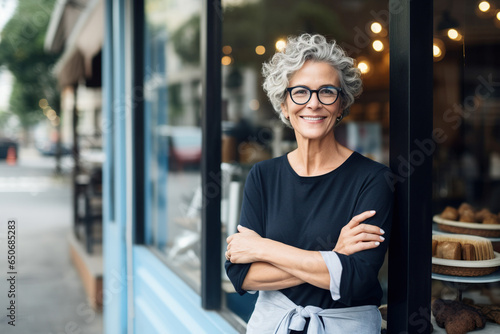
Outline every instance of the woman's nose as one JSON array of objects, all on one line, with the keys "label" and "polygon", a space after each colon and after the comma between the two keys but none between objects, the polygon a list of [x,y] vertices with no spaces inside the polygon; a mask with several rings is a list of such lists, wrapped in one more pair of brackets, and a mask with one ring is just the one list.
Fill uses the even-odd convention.
[{"label": "woman's nose", "polygon": [[312,108],[315,109],[323,105],[319,99],[318,92],[312,92],[310,99],[307,105]]}]

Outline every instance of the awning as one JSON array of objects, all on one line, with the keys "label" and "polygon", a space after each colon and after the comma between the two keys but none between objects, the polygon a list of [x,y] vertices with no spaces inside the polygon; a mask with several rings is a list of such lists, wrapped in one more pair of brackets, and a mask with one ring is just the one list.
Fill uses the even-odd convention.
[{"label": "awning", "polygon": [[54,70],[59,82],[62,87],[74,84],[81,80],[92,76],[92,59],[102,48],[104,37],[104,4],[103,0],[97,0],[79,1],[79,5],[75,5],[75,1],[68,0],[59,2],[54,10],[49,27],[45,44],[45,50],[53,52],[60,52],[64,46],[63,53],[56,65]]}]

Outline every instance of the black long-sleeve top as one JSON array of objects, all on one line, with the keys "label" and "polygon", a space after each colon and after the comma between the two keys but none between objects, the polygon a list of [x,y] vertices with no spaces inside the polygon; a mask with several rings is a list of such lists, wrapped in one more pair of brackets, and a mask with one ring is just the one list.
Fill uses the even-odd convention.
[{"label": "black long-sleeve top", "polygon": [[[356,215],[369,210],[375,210],[377,214],[363,223],[380,226],[385,232],[384,237],[387,239],[376,248],[359,252],[348,256],[338,253],[342,266],[342,272],[340,286],[340,299],[336,301],[332,299],[330,291],[306,283],[280,291],[295,303],[302,306],[313,305],[324,309],[365,305],[380,305],[382,291],[378,278],[378,272],[383,263],[388,244],[392,221],[393,201],[393,193],[391,189],[391,172],[389,168],[354,152],[345,162],[333,171],[319,176],[307,177],[300,176],[291,168],[286,155],[257,163],[251,170],[246,181],[240,220],[240,225],[253,230],[263,237],[278,241],[304,250],[332,251],[343,227]],[[237,292],[244,295],[242,285],[251,264],[233,264],[226,260],[226,271]]]}]

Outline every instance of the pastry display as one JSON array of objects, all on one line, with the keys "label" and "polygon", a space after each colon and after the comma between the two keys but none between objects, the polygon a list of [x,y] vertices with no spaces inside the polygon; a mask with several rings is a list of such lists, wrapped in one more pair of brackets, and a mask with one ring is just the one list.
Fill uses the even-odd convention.
[{"label": "pastry display", "polygon": [[483,208],[480,210],[475,210],[469,203],[463,203],[456,209],[450,206],[445,207],[445,208],[440,215],[441,218],[446,220],[464,222],[469,223],[500,224],[500,213],[496,214],[491,212],[488,208]]},{"label": "pastry display", "polygon": [[475,308],[459,301],[454,301],[437,299],[432,302],[431,310],[438,326],[446,329],[447,334],[465,334],[471,331],[484,328],[486,324],[486,318]]},{"label": "pastry display", "polygon": [[476,209],[468,203],[463,203],[456,209],[448,205],[441,213],[434,216],[433,221],[437,223],[440,231],[453,233],[474,235],[491,238],[500,238],[500,213],[496,214],[487,208]]},{"label": "pastry display", "polygon": [[478,261],[495,259],[493,247],[491,242],[485,238],[473,237],[469,237],[465,235],[453,235],[450,234],[446,235],[433,235],[433,249],[436,249],[435,254],[433,250],[433,256],[444,259],[455,260]]},{"label": "pastry display", "polygon": [[[463,203],[457,208],[447,206],[439,215],[434,215],[433,220],[442,232],[451,232],[452,234],[433,233],[432,242],[432,278],[447,282],[482,283],[486,282],[499,281],[500,254],[493,251],[493,238],[500,238],[500,213],[496,213],[487,208],[475,208],[467,203]],[[500,325],[500,305],[494,302],[491,306],[484,298],[480,299],[482,303],[475,304],[473,300],[466,298],[462,299],[462,292],[463,286],[458,286],[457,300],[449,300],[437,299],[432,301],[431,308],[435,323],[440,327],[445,329],[447,334],[463,334],[482,329],[489,333],[498,331],[496,326]],[[442,293],[439,297],[445,296]]]},{"label": "pastry display", "polygon": [[476,236],[455,234],[440,234],[432,236],[435,252],[432,258],[432,272],[436,274],[467,277],[484,276],[495,272],[500,266],[500,254],[494,252],[492,242],[485,238]]}]

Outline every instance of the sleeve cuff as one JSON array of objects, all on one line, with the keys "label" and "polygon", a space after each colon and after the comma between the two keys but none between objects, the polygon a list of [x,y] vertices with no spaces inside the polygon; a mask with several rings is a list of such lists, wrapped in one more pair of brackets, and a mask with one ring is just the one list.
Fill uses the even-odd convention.
[{"label": "sleeve cuff", "polygon": [[335,252],[331,251],[319,251],[322,256],[328,269],[330,276],[330,290],[332,298],[335,301],[340,299],[340,284],[342,272],[343,267],[340,260],[338,256]]}]

